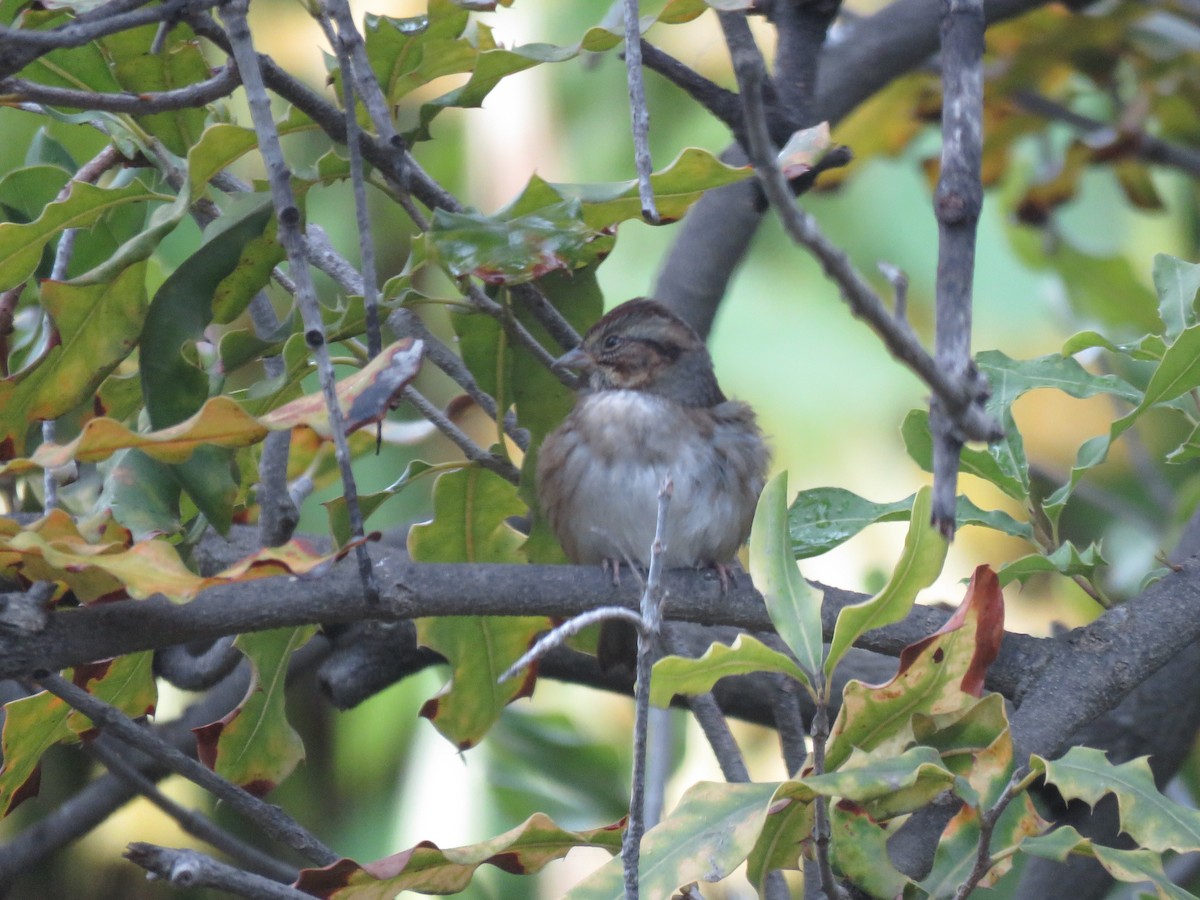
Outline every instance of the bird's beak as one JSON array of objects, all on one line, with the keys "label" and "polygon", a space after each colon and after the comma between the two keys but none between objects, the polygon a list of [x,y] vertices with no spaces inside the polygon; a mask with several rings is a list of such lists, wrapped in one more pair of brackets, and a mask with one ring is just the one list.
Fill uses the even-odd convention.
[{"label": "bird's beak", "polygon": [[581,346],[573,349],[556,359],[554,364],[556,368],[583,371],[587,371],[594,367],[594,362],[590,354]]}]

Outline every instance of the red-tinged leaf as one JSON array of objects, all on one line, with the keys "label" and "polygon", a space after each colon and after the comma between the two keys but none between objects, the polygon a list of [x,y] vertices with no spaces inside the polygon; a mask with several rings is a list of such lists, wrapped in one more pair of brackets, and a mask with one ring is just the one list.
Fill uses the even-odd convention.
[{"label": "red-tinged leaf", "polygon": [[318,897],[339,899],[392,897],[405,890],[436,894],[456,893],[465,889],[480,865],[489,864],[511,873],[530,874],[538,872],[549,862],[562,857],[575,847],[599,847],[615,854],[620,850],[623,823],[585,831],[573,832],[562,829],[540,812],[515,828],[493,839],[471,846],[441,850],[432,842],[424,841],[409,849],[375,862],[361,865],[350,859],[343,859],[324,869],[303,869],[295,887]]},{"label": "red-tinged leaf", "polygon": [[235,644],[251,662],[251,682],[246,696],[236,708],[220,720],[195,730],[200,758],[218,774],[258,796],[265,795],[290,774],[304,757],[304,746],[299,736],[289,725],[285,712],[284,682],[288,665],[295,650],[307,642],[316,631],[315,625],[239,635]]},{"label": "red-tinged leaf", "polygon": [[[134,432],[121,423],[107,418],[92,419],[73,442],[63,445],[44,443],[30,457],[16,459],[0,467],[0,474],[16,475],[39,468],[56,468],[72,461],[95,462],[123,449],[137,448],[158,461],[177,464],[189,460],[198,449],[206,447],[240,448],[259,442],[271,431],[306,427],[326,439],[330,434],[323,394],[317,393],[300,398],[257,419],[247,413],[236,401],[224,395],[211,398],[194,416],[174,426],[151,432]],[[419,371],[423,344],[407,337],[385,349],[367,367],[337,383],[337,393],[349,433],[380,420],[403,388]]]},{"label": "red-tinged leaf", "polygon": [[986,671],[998,655],[1004,632],[1004,603],[996,574],[987,564],[976,567],[963,602],[953,616],[935,633],[906,647],[900,655],[900,673],[904,672],[938,637],[962,628],[967,622],[969,616],[976,616],[975,652],[960,684],[963,691],[976,697],[982,696]]},{"label": "red-tinged leaf", "polygon": [[962,710],[979,701],[968,690],[979,690],[985,670],[996,655],[1002,635],[1003,609],[1001,593],[994,586],[995,574],[986,566],[978,568],[960,610],[938,633],[913,645],[903,653],[897,675],[885,685],[871,686],[856,680],[848,682],[843,692],[843,702],[831,732],[826,764],[831,771],[842,765],[854,749],[869,751],[894,746],[897,753],[913,742],[913,715],[936,716]]},{"label": "red-tinged leaf", "polygon": [[[36,793],[38,785],[38,765],[44,752],[54,745],[73,742],[93,730],[92,722],[46,691],[6,704],[3,730],[0,734],[0,747],[4,762],[0,772],[0,815],[7,815],[19,802]],[[82,672],[67,672],[70,680],[132,717],[140,717],[154,711],[156,692],[152,669],[152,653],[144,652],[124,656],[105,664],[87,666]]]},{"label": "red-tinged leaf", "polygon": [[139,337],[146,310],[145,264],[130,266],[108,283],[82,286],[48,281],[42,283],[41,303],[54,322],[57,339],[38,361],[10,379],[0,380],[0,437],[10,441],[14,452],[23,452],[26,434],[33,423],[63,415],[88,399],[108,374],[131,352]]}]

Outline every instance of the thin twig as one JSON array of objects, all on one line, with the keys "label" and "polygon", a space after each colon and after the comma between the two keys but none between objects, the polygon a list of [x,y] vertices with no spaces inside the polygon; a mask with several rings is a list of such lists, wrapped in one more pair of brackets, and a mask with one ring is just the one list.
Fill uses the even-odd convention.
[{"label": "thin twig", "polygon": [[515,485],[520,482],[520,471],[508,461],[484,449],[477,444],[439,409],[412,386],[406,386],[400,395],[414,405],[422,415],[457,446],[467,458],[485,468],[495,472]]},{"label": "thin twig", "polygon": [[736,137],[742,133],[743,121],[742,106],[737,94],[716,84],[670,55],[643,39],[641,45],[643,63],[645,67],[657,73],[677,86],[724,124]]},{"label": "thin twig", "polygon": [[628,821],[622,844],[625,893],[627,900],[638,900],[640,847],[645,824],[645,783],[647,736],[651,672],[660,646],[662,630],[662,607],[665,597],[662,581],[663,563],[666,550],[666,531],[667,515],[673,491],[673,481],[668,473],[659,491],[655,535],[651,550],[647,577],[641,599],[640,612],[644,630],[639,633],[635,688],[635,719],[633,741],[633,767]]},{"label": "thin twig", "polygon": [[790,236],[813,253],[855,314],[865,319],[895,357],[918,375],[943,401],[966,436],[974,440],[995,440],[1002,436],[1001,426],[984,408],[977,384],[966,384],[944,372],[920,343],[906,322],[895,319],[887,310],[882,301],[842,251],[823,234],[812,217],[797,206],[777,165],[767,129],[762,93],[765,77],[764,62],[743,15],[719,13],[734,64],[745,113],[751,160],[765,192]]},{"label": "thin twig", "polygon": [[1195,177],[1200,177],[1200,152],[1193,148],[1167,141],[1141,130],[1131,133],[1120,128],[1081,114],[1052,99],[1028,89],[1017,89],[1010,97],[1020,107],[1033,114],[1064,123],[1093,139],[1104,137],[1111,143],[1119,142],[1121,138],[1131,139],[1132,153],[1145,161],[1177,168]]},{"label": "thin twig", "polygon": [[532,647],[499,676],[497,683],[507,681],[539,660],[552,650],[562,645],[571,637],[579,633],[586,628],[605,621],[622,620],[631,623],[641,632],[644,628],[644,622],[639,614],[624,607],[614,606],[603,606],[574,616],[540,637]]},{"label": "thin twig", "polygon": [[[941,169],[933,203],[939,227],[939,250],[937,271],[935,359],[939,369],[959,385],[975,385],[976,392],[986,391],[986,380],[975,368],[971,358],[972,294],[975,254],[976,230],[983,199],[981,179],[983,94],[982,60],[985,24],[983,0],[945,0],[941,30],[943,105]],[[967,437],[941,395],[934,397],[930,409],[930,428],[933,438],[933,476],[932,523],[949,540],[956,528],[957,480],[961,450]]]},{"label": "thin twig", "polygon": [[140,727],[124,713],[57,675],[48,673],[37,673],[34,680],[41,686],[83,714],[101,731],[112,735],[212,793],[257,825],[271,838],[291,848],[318,865],[329,865],[339,857],[280,808],[264,802],[223,778],[167,743],[147,729]]},{"label": "thin twig", "polygon": [[[814,837],[815,851],[822,887],[828,900],[840,900],[847,895],[838,884],[832,869],[829,856],[831,837],[828,804],[828,798],[819,795],[814,802]],[[819,688],[812,728],[813,762],[813,775],[822,775],[825,771],[825,753],[829,732],[828,707],[824,692]]]},{"label": "thin twig", "polygon": [[[228,26],[231,49],[241,75],[257,136],[260,152],[266,164],[277,217],[279,238],[287,252],[291,277],[295,281],[297,302],[304,322],[306,341],[316,360],[342,482],[352,536],[363,537],[363,523],[341,409],[336,390],[336,379],[327,344],[319,305],[308,262],[305,242],[300,229],[300,215],[291,186],[289,169],[283,154],[262,76],[259,60],[246,19],[247,0],[233,0],[223,7],[222,14]],[[365,594],[369,598],[378,598],[379,590],[365,542],[358,541],[355,546],[356,559]]]},{"label": "thin twig", "polygon": [[[367,205],[363,159],[359,138],[356,98],[359,94],[359,85],[366,81],[373,85],[376,93],[382,95],[372,70],[361,72],[357,57],[352,59],[353,49],[363,43],[344,0],[323,3],[324,13],[317,17],[337,56],[342,76],[342,95],[346,126],[350,168],[361,257],[361,272],[369,358],[377,356],[382,348],[374,242]],[[332,22],[337,17],[338,27],[336,34]],[[390,117],[385,115],[385,119],[390,127]]]},{"label": "thin twig", "polygon": [[[410,309],[400,308],[388,317],[389,328],[399,337],[411,336],[424,342],[426,359],[432,362],[461,387],[468,396],[492,419],[497,420],[499,413],[495,399],[480,388],[473,375],[459,356],[432,334],[417,314]],[[505,413],[503,421],[504,431],[522,451],[528,451],[530,435],[528,431],[519,427],[514,413],[510,410]]]},{"label": "thin twig", "polygon": [[163,4],[138,9],[145,5],[139,0],[115,0],[84,12],[79,12],[65,24],[54,29],[38,30],[0,26],[0,77],[7,76],[19,71],[40,57],[54,50],[83,46],[99,38],[140,27],[178,19],[183,12],[198,13],[217,5],[221,0],[169,0]]},{"label": "thin twig", "polygon": [[645,220],[652,224],[658,224],[659,220],[651,183],[652,163],[649,145],[649,115],[645,93],[642,65],[639,0],[624,0],[625,63],[630,104],[637,176],[642,215]]},{"label": "thin twig", "polygon": [[91,111],[145,115],[169,111],[200,107],[220,98],[231,95],[240,83],[235,66],[231,63],[219,69],[211,78],[179,88],[142,94],[126,93],[104,93],[49,86],[17,78],[0,79],[0,101],[11,104],[16,102],[84,109]]},{"label": "thin twig", "polygon": [[134,842],[129,845],[124,855],[127,859],[174,886],[182,888],[207,887],[255,900],[311,900],[311,895],[263,877],[229,866],[195,850],[167,848],[143,842]]},{"label": "thin twig", "polygon": [[227,854],[244,866],[277,882],[290,883],[298,877],[298,870],[266,854],[232,835],[198,812],[179,805],[158,790],[153,780],[145,776],[126,760],[108,741],[100,740],[85,745],[88,752],[101,762],[114,776],[127,783],[148,800],[177,822],[183,830]]},{"label": "thin twig", "polygon": [[1028,788],[1029,784],[1035,779],[1028,767],[1020,767],[1012,776],[1009,783],[993,805],[980,815],[980,829],[975,862],[971,872],[955,892],[953,900],[963,900],[970,895],[994,865],[990,851],[991,839],[998,821],[1013,799]]}]

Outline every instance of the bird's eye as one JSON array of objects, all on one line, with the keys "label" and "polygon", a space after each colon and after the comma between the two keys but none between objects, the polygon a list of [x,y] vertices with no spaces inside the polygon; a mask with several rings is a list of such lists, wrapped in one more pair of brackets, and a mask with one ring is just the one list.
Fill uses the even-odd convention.
[{"label": "bird's eye", "polygon": [[621,344],[621,339],[619,335],[613,334],[609,334],[602,343],[602,349],[609,351],[616,349]]}]

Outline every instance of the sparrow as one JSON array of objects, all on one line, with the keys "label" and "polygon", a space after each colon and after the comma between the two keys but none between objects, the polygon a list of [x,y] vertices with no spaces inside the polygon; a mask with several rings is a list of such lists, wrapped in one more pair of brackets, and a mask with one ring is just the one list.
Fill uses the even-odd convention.
[{"label": "sparrow", "polygon": [[[764,484],[769,453],[751,407],[723,395],[704,341],[684,320],[656,301],[639,297],[613,308],[588,331],[581,344],[556,362],[585,376],[573,410],[540,447],[536,476],[539,504],[567,557],[574,563],[611,565],[616,581],[622,560],[646,567],[655,533],[659,490],[668,474],[674,485],[667,517],[664,562],[665,567],[714,567],[726,586],[729,565],[748,536],[757,501]],[[629,664],[631,649],[636,655],[636,634],[629,624],[612,621],[602,625],[599,654],[603,669]]]}]

